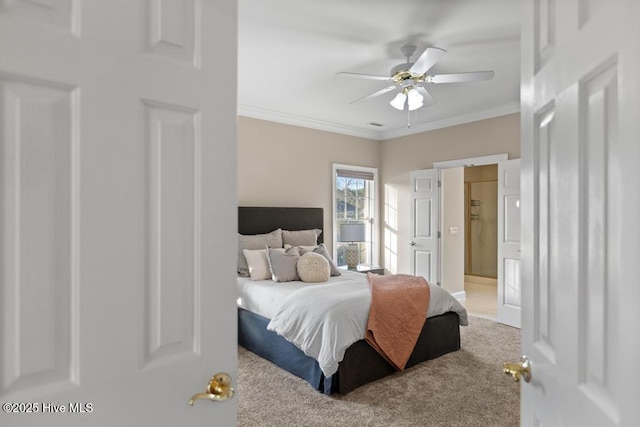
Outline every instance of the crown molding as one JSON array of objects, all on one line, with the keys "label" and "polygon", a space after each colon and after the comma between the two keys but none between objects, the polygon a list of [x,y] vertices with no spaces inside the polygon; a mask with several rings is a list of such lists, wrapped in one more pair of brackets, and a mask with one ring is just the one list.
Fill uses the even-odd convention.
[{"label": "crown molding", "polygon": [[238,115],[258,119],[286,124],[330,132],[371,139],[375,140],[379,140],[380,132],[372,130],[370,131],[355,127],[338,124],[290,114],[284,113],[243,105],[238,105]]},{"label": "crown molding", "polygon": [[258,119],[319,130],[376,140],[386,140],[420,133],[492,118],[520,112],[520,102],[512,102],[495,107],[463,115],[412,126],[411,128],[400,128],[381,131],[371,130],[323,121],[260,108],[243,105],[238,105],[238,115]]},{"label": "crown molding", "polygon": [[411,128],[403,128],[387,130],[379,132],[379,140],[385,140],[421,133],[434,130],[473,122],[497,117],[520,112],[520,102],[513,102],[495,107],[463,115],[412,126]]}]

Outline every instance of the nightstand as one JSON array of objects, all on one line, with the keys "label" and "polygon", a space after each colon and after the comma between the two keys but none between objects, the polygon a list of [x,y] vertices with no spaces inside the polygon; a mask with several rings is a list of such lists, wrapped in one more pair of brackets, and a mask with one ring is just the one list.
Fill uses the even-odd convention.
[{"label": "nightstand", "polygon": [[359,265],[358,264],[357,269],[348,269],[347,266],[340,266],[339,268],[352,271],[356,271],[362,273],[370,273],[375,274],[384,275],[384,268],[375,266],[363,265]]}]

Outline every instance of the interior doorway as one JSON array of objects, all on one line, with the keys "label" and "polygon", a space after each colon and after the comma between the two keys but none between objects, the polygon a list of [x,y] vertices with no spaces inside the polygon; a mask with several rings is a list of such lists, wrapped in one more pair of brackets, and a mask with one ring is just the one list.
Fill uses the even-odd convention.
[{"label": "interior doorway", "polygon": [[478,166],[464,167],[465,231],[465,275],[497,279],[497,192],[498,188],[497,173],[497,164]]},{"label": "interior doorway", "polygon": [[497,314],[497,241],[498,171],[497,164],[477,166],[468,166],[464,168],[465,243],[464,258],[464,276],[465,304],[469,312],[479,316],[495,319]]},{"label": "interior doorway", "polygon": [[434,167],[443,170],[459,169],[459,178],[455,188],[445,182],[451,179],[445,179],[443,172],[442,199],[461,198],[460,207],[465,213],[447,212],[449,204],[443,203],[441,212],[443,220],[443,244],[448,242],[451,225],[457,229],[454,224],[448,224],[446,219],[453,217],[460,218],[460,234],[464,235],[464,242],[455,253],[444,248],[443,257],[459,257],[465,260],[460,263],[460,288],[459,297],[471,315],[497,320],[498,283],[497,279],[498,261],[498,214],[498,163],[507,160],[507,154],[454,160],[434,163]]}]

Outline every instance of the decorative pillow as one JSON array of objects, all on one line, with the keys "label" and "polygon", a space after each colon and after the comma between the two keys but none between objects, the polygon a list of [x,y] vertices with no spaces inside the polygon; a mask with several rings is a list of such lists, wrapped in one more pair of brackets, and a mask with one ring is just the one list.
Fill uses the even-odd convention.
[{"label": "decorative pillow", "polygon": [[309,229],[307,230],[299,230],[295,231],[283,230],[282,231],[283,244],[288,244],[292,246],[313,246],[317,245],[317,240],[318,236],[323,232],[319,229]]},{"label": "decorative pillow", "polygon": [[[248,270],[252,281],[253,280],[264,280],[271,279],[271,274],[267,258],[267,249],[254,249],[256,250],[243,249],[243,253],[248,265]],[[280,253],[284,253],[284,249],[280,248],[281,249],[270,249],[273,251],[280,251]]]},{"label": "decorative pillow", "polygon": [[246,259],[243,253],[244,249],[256,250],[257,249],[264,249],[265,247],[278,248],[283,248],[282,232],[281,228],[266,234],[246,235],[238,234],[238,257],[237,270],[239,275],[246,277],[250,275]]},{"label": "decorative pillow", "polygon": [[312,251],[325,257],[328,262],[330,266],[330,275],[333,276],[340,276],[341,274],[340,270],[338,268],[331,258],[330,254],[329,253],[324,244],[321,244]]},{"label": "decorative pillow", "polygon": [[267,260],[272,280],[278,282],[286,282],[300,280],[297,270],[297,263],[300,257],[299,251],[297,247],[293,247],[283,251],[282,249],[275,249],[267,248]]},{"label": "decorative pillow", "polygon": [[[317,246],[298,246],[301,255],[302,255],[308,252],[312,252],[317,253],[322,255],[326,258],[329,263],[331,270],[331,276],[340,276],[341,274],[340,270],[333,261],[329,253],[324,244],[321,244]],[[287,246],[285,244],[285,249]]]},{"label": "decorative pillow", "polygon": [[307,252],[299,258],[297,265],[297,271],[302,281],[314,283],[328,281],[330,276],[330,267],[326,258],[319,254],[312,252]]}]

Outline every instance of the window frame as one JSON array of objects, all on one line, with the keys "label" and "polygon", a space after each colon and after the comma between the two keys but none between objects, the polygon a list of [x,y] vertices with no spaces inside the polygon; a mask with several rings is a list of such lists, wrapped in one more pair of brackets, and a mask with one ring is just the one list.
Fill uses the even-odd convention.
[{"label": "window frame", "polygon": [[337,242],[338,228],[339,224],[336,217],[336,182],[338,170],[345,170],[357,172],[364,172],[373,174],[373,188],[371,192],[373,199],[373,216],[371,226],[371,240],[370,244],[371,260],[370,262],[372,266],[380,266],[379,249],[379,192],[379,187],[378,168],[345,164],[334,163],[332,174],[332,233],[333,259],[337,261],[338,244],[343,242]]}]

